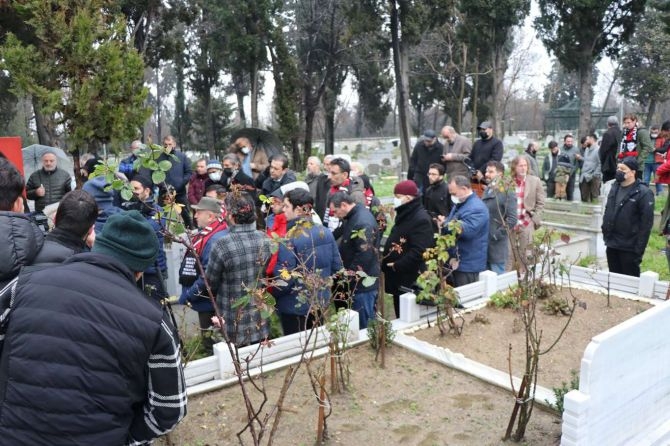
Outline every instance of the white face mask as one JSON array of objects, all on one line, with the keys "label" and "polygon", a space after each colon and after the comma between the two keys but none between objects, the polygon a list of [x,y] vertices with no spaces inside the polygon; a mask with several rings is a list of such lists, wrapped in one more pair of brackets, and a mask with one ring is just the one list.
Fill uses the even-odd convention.
[{"label": "white face mask", "polygon": [[453,204],[459,204],[461,202],[459,197],[455,196],[456,195],[451,195],[451,200]]},{"label": "white face mask", "polygon": [[247,148],[246,146],[241,148],[242,153],[247,154],[249,154],[250,150],[248,146]]},{"label": "white face mask", "polygon": [[393,204],[394,208],[398,208],[399,207],[403,204],[404,204],[401,198],[394,197],[393,200]]},{"label": "white face mask", "polygon": [[209,178],[213,181],[217,182],[221,179],[222,173],[220,172],[213,172],[208,174]]}]

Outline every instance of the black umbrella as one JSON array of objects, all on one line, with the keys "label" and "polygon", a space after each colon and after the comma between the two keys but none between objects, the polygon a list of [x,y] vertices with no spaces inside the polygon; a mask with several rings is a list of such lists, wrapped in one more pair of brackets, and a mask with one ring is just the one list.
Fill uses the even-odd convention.
[{"label": "black umbrella", "polygon": [[268,157],[274,154],[282,152],[282,144],[278,137],[275,134],[263,129],[255,128],[243,128],[233,133],[231,137],[231,145],[239,138],[243,137],[248,139],[252,145],[254,150],[263,150],[268,156]]}]

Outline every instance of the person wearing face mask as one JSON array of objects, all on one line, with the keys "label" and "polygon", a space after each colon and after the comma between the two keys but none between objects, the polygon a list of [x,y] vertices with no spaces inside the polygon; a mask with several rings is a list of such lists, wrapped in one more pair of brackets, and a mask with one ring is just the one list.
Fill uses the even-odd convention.
[{"label": "person wearing face mask", "polygon": [[256,190],[254,184],[254,180],[242,170],[239,160],[235,154],[227,154],[222,161],[223,173],[222,182],[225,186],[227,191],[230,191],[233,186],[237,186],[237,188],[248,192],[255,196]]},{"label": "person wearing face mask", "polygon": [[223,180],[223,168],[220,161],[216,160],[210,160],[207,164],[207,174],[208,178],[206,179],[204,184],[205,190],[209,187],[216,184],[223,186],[225,188],[226,186]]},{"label": "person wearing face mask", "polygon": [[654,215],[654,196],[651,190],[635,177],[639,167],[636,157],[631,156],[625,158],[618,164],[615,176],[616,183],[611,188],[608,196],[603,216],[602,231],[605,245],[609,271],[615,273],[638,277],[640,276],[640,264],[650,236]]},{"label": "person wearing face mask", "polygon": [[393,204],[396,212],[394,225],[386,241],[383,253],[382,270],[385,274],[385,291],[393,296],[395,314],[399,318],[399,296],[404,293],[399,289],[403,287],[410,288],[414,283],[421,272],[425,270],[423,255],[426,249],[434,246],[433,228],[431,218],[418,198],[419,192],[415,182],[406,179],[395,186]]},{"label": "person wearing face mask", "polygon": [[252,177],[254,180],[269,166],[270,162],[267,153],[261,148],[255,148],[247,137],[241,137],[236,139],[231,148],[231,151],[237,155],[241,163],[241,169],[247,176]]},{"label": "person wearing face mask", "polygon": [[450,180],[448,186],[453,206],[448,218],[438,217],[438,221],[443,234],[450,234],[453,229],[451,224],[456,223],[460,229],[456,231],[456,245],[449,250],[449,264],[451,271],[448,281],[452,286],[457,287],[478,281],[479,272],[485,271],[487,266],[487,258],[489,227],[489,212],[487,207],[477,195],[473,192],[470,179],[464,176],[457,175]]},{"label": "person wearing face mask", "polygon": [[525,156],[517,156],[512,160],[511,164],[517,201],[517,222],[510,234],[510,254],[506,265],[508,270],[515,269],[524,273],[528,265],[528,259],[527,252],[528,246],[532,243],[534,231],[540,227],[542,214],[545,204],[545,193],[539,178],[528,174],[528,164]]},{"label": "person wearing face mask", "polygon": [[579,183],[581,198],[581,202],[589,203],[597,201],[600,194],[601,177],[602,177],[599,153],[599,148],[597,144],[597,139],[595,134],[588,134],[585,140],[585,148]]},{"label": "person wearing face mask", "polygon": [[474,144],[470,157],[476,172],[472,179],[472,187],[480,198],[485,187],[485,180],[484,176],[487,163],[492,160],[501,161],[503,154],[503,145],[502,141],[495,137],[492,123],[489,121],[484,121],[478,127],[478,133],[480,138]]}]

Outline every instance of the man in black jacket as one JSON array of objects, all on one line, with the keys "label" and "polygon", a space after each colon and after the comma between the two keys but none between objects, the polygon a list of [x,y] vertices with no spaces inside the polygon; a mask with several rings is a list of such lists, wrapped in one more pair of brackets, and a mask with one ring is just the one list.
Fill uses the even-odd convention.
[{"label": "man in black jacket", "polygon": [[142,294],[135,284],[145,268],[154,263],[158,250],[158,241],[151,226],[136,210],[111,216],[98,236],[92,252],[75,255],[62,264],[24,268],[18,278],[10,284],[11,290],[0,295],[0,432],[3,444],[84,444],[97,445],[148,444],[155,438],[168,432],[185,416],[187,398],[178,342],[171,324],[164,318],[161,308]]},{"label": "man in black jacket", "polygon": [[421,140],[416,143],[410,158],[407,178],[415,182],[421,193],[429,184],[427,175],[430,164],[442,162],[443,149],[443,144],[438,141],[436,133],[432,130],[425,130]]},{"label": "man in black jacket", "polygon": [[635,177],[639,167],[635,157],[626,157],[618,165],[615,177],[616,182],[609,192],[603,217],[602,229],[608,264],[610,272],[640,277],[640,264],[649,239],[653,224],[654,210],[654,196],[651,190]]},{"label": "man in black jacket", "polygon": [[22,266],[30,265],[42,247],[44,239],[44,235],[42,231],[27,215],[23,214],[23,201],[24,179],[12,163],[0,155],[0,290],[17,275]]},{"label": "man in black jacket", "polygon": [[85,191],[75,190],[67,193],[59,203],[55,219],[55,228],[46,235],[44,245],[33,264],[54,263],[61,263],[75,254],[88,251],[95,238],[95,223],[98,216],[98,209],[95,199]]},{"label": "man in black jacket", "polygon": [[602,178],[602,182],[604,183],[615,178],[615,174],[617,167],[617,154],[621,142],[622,134],[618,124],[618,118],[615,116],[610,116],[607,120],[608,130],[603,134],[601,144],[599,150],[599,155],[601,164]]},{"label": "man in black jacket", "polygon": [[495,137],[492,123],[489,121],[483,121],[478,127],[480,139],[475,142],[470,157],[472,161],[473,165],[476,170],[476,176],[472,178],[473,186],[473,190],[481,197],[485,188],[486,184],[484,176],[488,161],[501,161],[503,154],[503,144],[501,140]]},{"label": "man in black jacket", "polygon": [[367,328],[368,322],[375,317],[375,307],[378,291],[377,278],[380,273],[380,265],[375,247],[378,236],[378,226],[375,217],[364,205],[356,203],[355,199],[345,191],[338,191],[330,199],[331,212],[343,222],[342,233],[339,244],[339,249],[344,269],[355,272],[362,271],[376,280],[366,285],[360,276],[355,276],[348,282],[348,290],[344,290],[347,295],[352,295],[351,308],[359,313],[359,329]]},{"label": "man in black jacket", "polygon": [[433,220],[433,228],[436,233],[438,229],[437,222],[437,216],[448,216],[451,210],[452,203],[449,195],[448,185],[444,180],[445,169],[443,165],[435,163],[430,165],[428,176],[430,184],[424,192],[423,199],[424,207]]}]

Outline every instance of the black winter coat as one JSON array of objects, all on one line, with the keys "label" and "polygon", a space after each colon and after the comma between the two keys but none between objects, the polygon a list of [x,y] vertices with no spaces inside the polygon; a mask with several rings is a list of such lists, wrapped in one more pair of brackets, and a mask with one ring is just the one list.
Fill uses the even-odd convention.
[{"label": "black winter coat", "polygon": [[444,148],[442,144],[437,140],[433,145],[426,147],[423,140],[419,140],[415,146],[411,155],[407,177],[409,179],[414,181],[418,187],[423,189],[429,185],[429,181],[427,176],[430,164],[435,163],[442,164],[441,158],[443,154]]},{"label": "black winter coat", "polygon": [[599,154],[601,166],[601,170],[603,175],[602,182],[606,182],[614,178],[617,167],[617,155],[622,137],[622,133],[618,126],[612,126],[604,133],[599,150]]},{"label": "black winter coat", "polygon": [[4,211],[0,211],[0,289],[8,282],[18,275],[20,268],[26,265],[30,265],[42,248],[44,241],[44,235],[42,231],[27,215],[19,213]]},{"label": "black winter coat", "polygon": [[[378,228],[377,222],[372,213],[361,204],[356,204],[343,220],[342,233],[339,243],[339,249],[344,268],[353,271],[364,271],[368,276],[379,277],[380,271],[380,266],[375,246],[377,238]],[[355,278],[350,284],[350,289],[358,293],[373,291],[377,289],[377,282],[367,287],[363,286],[362,282],[357,283]]]},{"label": "black winter coat", "polygon": [[61,263],[76,254],[89,251],[89,250],[84,240],[68,232],[56,227],[51,232],[46,235],[43,247],[33,262],[34,265],[48,263]]},{"label": "black winter coat", "polygon": [[20,275],[0,362],[0,443],[10,445],[123,445],[128,441],[129,433],[141,438],[131,425],[142,425],[142,406],[147,397],[148,360],[161,331],[162,311],[138,290],[130,270],[114,258],[97,253],[84,253],[71,258],[64,265],[37,267]]},{"label": "black winter coat", "polygon": [[619,183],[615,183],[609,192],[603,217],[602,229],[604,242],[607,247],[635,253],[641,257],[645,251],[650,235],[653,224],[654,212],[654,196],[651,190],[637,179],[635,184],[630,186],[632,189],[624,201],[617,207],[616,202],[616,194],[621,188]]},{"label": "black winter coat", "polygon": [[447,183],[443,181],[439,183],[430,185],[424,190],[423,201],[424,207],[431,217],[434,218],[439,215],[448,216],[452,206],[450,195]]},{"label": "black winter coat", "polygon": [[472,151],[470,155],[473,166],[484,174],[486,169],[486,164],[492,160],[501,161],[503,154],[503,145],[502,141],[495,137],[485,140],[479,139],[474,143]]},{"label": "black winter coat", "polygon": [[[385,288],[388,293],[399,295],[399,286],[410,287],[415,281],[418,276],[425,268],[425,263],[423,259],[423,254],[426,249],[434,246],[434,234],[431,219],[418,198],[398,207],[394,225],[384,247],[382,266],[382,270],[385,274]],[[394,264],[392,268],[388,266],[389,262]],[[398,245],[398,249],[393,248]]]}]

